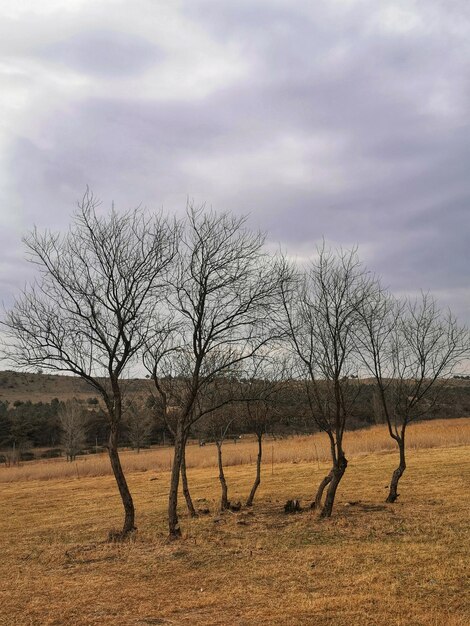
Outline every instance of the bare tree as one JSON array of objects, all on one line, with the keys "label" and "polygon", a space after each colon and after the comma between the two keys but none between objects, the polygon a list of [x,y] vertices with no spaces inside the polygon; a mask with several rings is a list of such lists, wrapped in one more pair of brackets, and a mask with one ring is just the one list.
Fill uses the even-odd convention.
[{"label": "bare tree", "polygon": [[246,399],[244,403],[245,414],[242,423],[244,429],[255,434],[258,446],[255,478],[246,503],[247,508],[252,506],[258,488],[261,482],[261,469],[263,449],[263,438],[269,430],[273,430],[275,421],[279,414],[280,406],[280,395],[288,384],[288,379],[285,354],[274,353],[257,361],[252,377],[244,382],[243,386]]},{"label": "bare tree", "polygon": [[205,415],[203,419],[198,422],[199,430],[202,434],[205,441],[212,441],[216,444],[219,475],[219,480],[221,489],[220,512],[229,509],[231,504],[228,498],[228,487],[223,464],[223,446],[236,420],[241,417],[236,407],[232,404],[228,404]]},{"label": "bare tree", "polygon": [[141,448],[149,444],[153,427],[155,422],[151,411],[143,402],[135,398],[133,398],[124,405],[124,421],[128,439],[131,447],[139,453]]},{"label": "bare tree", "polygon": [[100,217],[97,212],[98,203],[88,191],[79,205],[71,227],[66,234],[40,233],[35,229],[25,240],[31,261],[38,266],[39,280],[19,297],[4,322],[10,337],[9,356],[17,365],[29,367],[72,372],[87,381],[102,396],[109,425],[108,451],[112,467],[124,508],[125,515],[121,538],[134,529],[135,514],[133,502],[121,464],[118,449],[122,418],[123,378],[142,347],[153,312],[166,285],[166,273],[175,255],[175,227],[158,215],[150,218],[139,209],[118,215],[114,210],[106,217]]},{"label": "bare tree", "polygon": [[[179,324],[164,318],[155,316],[156,331],[148,341],[143,356],[143,363],[149,372],[154,384],[156,393],[153,397],[153,404],[156,418],[162,422],[175,441],[179,415],[184,404],[184,395],[187,382],[181,374],[181,356],[182,346],[180,345]],[[190,428],[186,431],[182,454],[180,472],[181,472],[182,488],[189,515],[197,518],[197,512],[193,503],[189,488],[186,464],[186,445],[190,432]]]},{"label": "bare tree", "polygon": [[75,460],[76,456],[80,451],[86,442],[86,433],[87,415],[82,406],[74,399],[61,403],[58,413],[59,422],[61,427],[62,434],[61,439],[66,455],[67,460],[71,462]]},{"label": "bare tree", "polygon": [[444,314],[439,310],[434,299],[428,294],[423,294],[418,299],[399,302],[378,287],[371,297],[362,303],[361,312],[363,323],[358,338],[360,352],[365,366],[375,379],[382,410],[390,436],[396,441],[399,451],[399,464],[393,473],[386,502],[394,503],[398,497],[398,483],[406,468],[406,429],[410,422],[429,413],[443,391],[456,365],[468,354],[469,346],[468,330],[458,326],[456,319],[450,313]]},{"label": "bare tree", "polygon": [[[175,538],[181,535],[177,512],[178,487],[185,446],[191,428],[202,416],[233,400],[211,392],[211,388],[221,379],[266,346],[272,337],[271,314],[275,308],[279,285],[277,267],[264,248],[264,237],[245,228],[245,218],[194,209],[189,207],[186,226],[181,244],[177,270],[172,281],[175,288],[168,302],[172,320],[177,320],[177,327],[170,335],[169,343],[163,348],[158,342],[149,342],[145,362],[157,388],[163,388],[167,370],[172,369],[179,377],[180,384],[171,401],[176,409],[175,442],[168,511],[170,537]],[[214,397],[214,404],[206,400]]]},{"label": "bare tree", "polygon": [[285,321],[291,344],[299,366],[299,375],[305,382],[305,390],[311,414],[319,429],[327,434],[330,444],[332,463],[331,471],[321,482],[316,494],[314,506],[321,506],[324,489],[328,487],[326,498],[321,513],[321,517],[329,517],[332,512],[336,491],[347,466],[347,461],[343,447],[343,437],[348,418],[359,391],[358,382],[349,378],[357,373],[357,361],[355,351],[354,333],[360,321],[357,309],[368,296],[371,286],[371,278],[360,263],[355,250],[333,252],[323,245],[317,252],[317,257],[304,272],[298,274],[295,282],[291,281],[292,268],[286,263],[284,272],[287,278],[283,291]]}]

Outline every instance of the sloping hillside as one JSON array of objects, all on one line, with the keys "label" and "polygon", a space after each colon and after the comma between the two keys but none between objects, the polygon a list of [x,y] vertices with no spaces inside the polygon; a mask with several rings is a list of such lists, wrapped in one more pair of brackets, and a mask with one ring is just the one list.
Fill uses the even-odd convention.
[{"label": "sloping hillside", "polygon": [[[12,404],[17,401],[26,402],[50,402],[54,397],[62,401],[73,398],[84,400],[98,395],[96,391],[79,377],[67,375],[57,375],[46,373],[29,373],[9,371],[0,371],[0,402],[8,402]],[[448,381],[438,404],[432,408],[426,418],[450,418],[470,415],[470,379],[453,379]],[[356,427],[370,423],[375,423],[373,416],[372,396],[374,385],[372,379],[359,379],[357,383],[365,383],[357,402],[352,418],[353,422],[357,421]],[[153,385],[151,381],[144,378],[140,379],[135,378],[126,381],[126,392],[130,394],[136,394],[146,397],[152,393]],[[293,400],[299,395],[295,387],[291,391]]]},{"label": "sloping hillside", "polygon": [[[78,399],[86,399],[97,395],[95,390],[79,377],[44,373],[28,373],[9,371],[0,371],[0,401],[14,403],[15,401],[48,402],[55,398],[66,400],[74,397]],[[132,393],[141,393],[150,392],[150,381],[143,379],[135,379],[128,381]]]}]

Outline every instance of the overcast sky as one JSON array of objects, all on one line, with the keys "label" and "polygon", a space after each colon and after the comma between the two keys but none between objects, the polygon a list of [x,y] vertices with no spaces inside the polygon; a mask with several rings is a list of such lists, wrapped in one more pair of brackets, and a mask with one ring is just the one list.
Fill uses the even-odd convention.
[{"label": "overcast sky", "polygon": [[117,209],[142,205],[182,214],[188,197],[218,209],[250,214],[251,224],[269,232],[269,239],[294,255],[308,257],[323,236],[331,244],[358,245],[361,258],[398,294],[430,289],[464,321],[470,323],[470,3],[466,0],[226,0],[198,1],[126,0],[2,0],[0,14],[0,296],[7,304],[32,271],[23,261],[21,237],[33,227],[65,228],[78,198],[88,184],[108,209],[113,200]]}]

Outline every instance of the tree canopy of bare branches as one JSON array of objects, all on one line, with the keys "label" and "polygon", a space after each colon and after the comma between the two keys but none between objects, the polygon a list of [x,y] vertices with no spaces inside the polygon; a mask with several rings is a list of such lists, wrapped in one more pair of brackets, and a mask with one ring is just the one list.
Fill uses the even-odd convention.
[{"label": "tree canopy of bare branches", "polygon": [[406,449],[405,438],[407,426],[412,420],[426,415],[438,400],[456,365],[468,354],[469,342],[468,330],[460,326],[450,312],[446,314],[441,311],[430,294],[424,293],[417,299],[398,301],[378,286],[375,292],[361,304],[360,310],[363,323],[357,338],[363,363],[375,380],[383,413],[390,435],[396,441],[399,451],[399,464],[393,473],[386,502],[396,502],[398,483],[406,468]]},{"label": "tree canopy of bare branches", "polygon": [[154,413],[141,398],[130,398],[124,405],[123,413],[127,437],[130,443],[131,447],[139,453],[142,447],[149,446],[153,427],[155,422]]},{"label": "tree canopy of bare branches", "polygon": [[80,451],[85,442],[86,436],[86,431],[87,419],[86,410],[75,400],[68,400],[59,407],[58,416],[61,429],[61,440],[68,461],[74,461],[77,455]]},{"label": "tree canopy of bare branches", "polygon": [[296,274],[286,263],[284,273],[288,279],[283,288],[283,299],[286,329],[292,348],[297,360],[299,376],[306,382],[306,393],[311,414],[319,429],[327,434],[330,442],[332,469],[319,486],[315,500],[315,506],[320,507],[324,488],[329,487],[321,513],[322,517],[330,517],[337,488],[347,466],[347,461],[343,447],[343,437],[349,413],[358,393],[358,385],[348,377],[357,373],[357,358],[354,338],[357,327],[361,320],[358,311],[360,306],[369,296],[373,280],[360,263],[356,250],[335,252],[323,246],[317,249],[317,256],[304,271]]},{"label": "tree canopy of bare branches", "polygon": [[35,284],[27,288],[6,317],[5,324],[9,338],[9,357],[17,365],[69,372],[82,377],[100,394],[106,407],[110,431],[108,445],[110,460],[124,507],[125,517],[122,531],[123,537],[134,528],[134,506],[117,451],[122,418],[123,378],[142,347],[155,309],[167,285],[167,273],[176,252],[176,227],[158,215],[151,217],[139,210],[118,214],[114,211],[103,217],[98,214],[98,203],[91,193],[86,193],[79,205],[69,231],[64,234],[33,231],[25,240],[30,260],[38,266],[39,278]]},{"label": "tree canopy of bare branches", "polygon": [[[175,448],[169,500],[169,537],[179,537],[180,531],[177,514],[177,494],[180,472],[184,458],[185,445],[191,426],[204,415],[221,407],[234,399],[214,391],[221,381],[237,372],[257,353],[267,347],[273,336],[273,327],[269,321],[278,301],[279,287],[278,268],[264,248],[264,236],[246,228],[245,218],[224,213],[219,214],[189,207],[172,284],[173,289],[168,300],[168,310],[171,321],[166,341],[160,341],[161,333],[157,331],[157,339],[148,341],[144,361],[158,391],[167,405],[173,404]],[[168,385],[169,375],[179,377],[179,384]],[[161,324],[155,319],[155,327],[160,328]]]}]

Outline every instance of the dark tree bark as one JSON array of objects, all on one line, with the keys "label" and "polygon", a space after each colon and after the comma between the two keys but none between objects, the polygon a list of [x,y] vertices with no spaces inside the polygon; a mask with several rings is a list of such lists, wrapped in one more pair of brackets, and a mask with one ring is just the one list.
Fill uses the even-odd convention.
[{"label": "dark tree bark", "polygon": [[178,539],[181,535],[177,511],[178,493],[179,479],[180,477],[184,446],[184,435],[179,424],[178,425],[175,438],[174,454],[170,482],[168,513],[169,535],[169,539]]},{"label": "dark tree bark", "polygon": [[253,502],[256,492],[261,481],[261,473],[262,451],[262,433],[257,433],[258,447],[258,451],[256,467],[256,477],[246,504],[247,507],[251,507],[253,504]]},{"label": "dark tree bark", "polygon": [[228,489],[225,477],[223,468],[222,453],[222,442],[216,442],[218,459],[219,476],[219,480],[221,485],[221,498],[220,509],[221,511],[229,509],[230,504],[228,500]]},{"label": "dark tree bark", "polygon": [[328,486],[325,502],[320,515],[323,518],[330,517],[332,513],[336,492],[340,482],[347,468],[347,460],[343,453],[341,453],[331,472],[332,476]]},{"label": "dark tree bark", "polygon": [[198,515],[193,504],[193,503],[189,489],[187,476],[186,465],[186,448],[187,438],[185,441],[182,452],[181,471],[182,487],[189,515],[192,517],[197,517]]},{"label": "dark tree bark", "polygon": [[318,487],[316,495],[314,500],[311,505],[311,508],[319,509],[321,507],[323,495],[325,489],[330,483],[333,477],[333,470],[331,470],[328,475],[323,478]]},{"label": "dark tree bark", "polygon": [[116,481],[123,505],[125,514],[123,526],[121,534],[123,538],[135,529],[135,511],[132,497],[122,468],[118,451],[118,433],[116,429],[112,428],[109,438],[108,447],[109,456],[114,476]]},{"label": "dark tree bark", "polygon": [[398,435],[396,439],[399,450],[399,463],[398,467],[394,470],[391,481],[389,489],[389,493],[386,502],[389,503],[394,503],[400,495],[397,492],[399,480],[400,480],[406,468],[405,449],[405,426],[402,429],[401,435]]},{"label": "dark tree bark", "polygon": [[124,473],[120,460],[118,451],[119,433],[122,417],[122,394],[118,377],[113,373],[110,377],[113,401],[108,396],[107,403],[108,418],[110,425],[110,433],[108,441],[108,452],[113,472],[123,505],[124,511],[124,521],[122,530],[120,534],[112,533],[113,540],[125,539],[128,534],[136,529],[135,524],[135,511],[133,501]]}]

